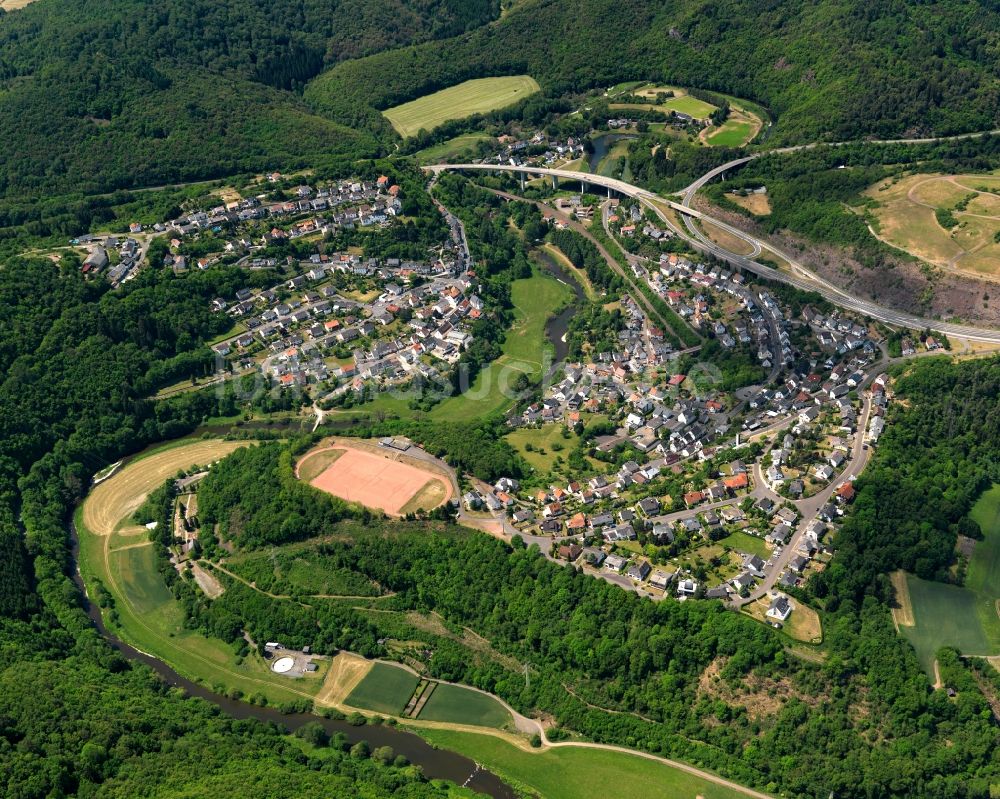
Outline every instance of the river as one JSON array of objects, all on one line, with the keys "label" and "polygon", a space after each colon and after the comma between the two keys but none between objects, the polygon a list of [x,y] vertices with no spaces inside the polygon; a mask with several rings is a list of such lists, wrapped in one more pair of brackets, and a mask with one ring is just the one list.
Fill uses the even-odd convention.
[{"label": "river", "polygon": [[568,355],[569,347],[567,339],[568,325],[571,318],[579,309],[580,304],[585,301],[585,294],[579,282],[574,275],[569,274],[556,260],[551,254],[542,249],[535,249],[534,254],[542,267],[553,276],[572,289],[575,296],[574,301],[548,321],[546,325],[546,334],[554,349],[553,371],[559,367]]},{"label": "river", "polygon": [[634,139],[638,137],[634,134],[612,133],[606,133],[596,137],[592,140],[594,151],[589,157],[588,162],[588,170],[593,173],[597,173],[600,162],[614,146],[617,142],[623,139]]},{"label": "river", "polygon": [[[185,678],[161,661],[136,649],[120,640],[105,627],[99,608],[89,601],[78,567],[74,574],[74,580],[81,592],[84,609],[96,628],[112,648],[129,660],[150,667],[168,686],[181,688],[189,695],[209,702],[228,715],[238,719],[256,719],[263,722],[276,724],[292,732],[311,722],[319,722],[330,735],[343,733],[352,744],[364,740],[373,748],[388,746],[414,764],[420,766],[427,779],[446,779],[497,799],[517,799],[515,791],[494,774],[480,767],[471,759],[448,750],[437,749],[415,734],[385,725],[354,726],[342,720],[326,719],[310,713],[296,713],[284,714],[272,708],[261,707],[223,696]],[[78,563],[79,547],[75,525],[70,523],[74,563]]]}]

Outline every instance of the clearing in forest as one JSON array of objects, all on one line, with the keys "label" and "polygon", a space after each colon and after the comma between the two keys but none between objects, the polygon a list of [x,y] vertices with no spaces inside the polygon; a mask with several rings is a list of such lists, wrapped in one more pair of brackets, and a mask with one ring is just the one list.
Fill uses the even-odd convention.
[{"label": "clearing in forest", "polygon": [[[997,611],[1000,600],[1000,484],[982,495],[969,514],[981,527],[984,539],[977,542],[970,558],[964,587],[926,580],[905,574],[906,591],[900,590],[898,572],[893,577],[893,583],[897,588],[897,603],[902,606],[902,613],[893,612],[900,630],[912,644],[925,671],[932,676],[936,651],[942,646],[954,646],[967,656],[995,656],[1000,654],[1000,616]],[[911,607],[909,627],[904,619],[907,603]]]},{"label": "clearing in forest", "polygon": [[538,83],[528,75],[473,79],[383,111],[383,115],[402,137],[413,136],[421,130],[430,131],[448,121],[500,109],[513,104],[540,90]]},{"label": "clearing in forest", "polygon": [[901,179],[884,181],[870,188],[863,194],[877,203],[871,212],[876,222],[872,227],[874,235],[891,245],[933,265],[983,278],[1000,279],[1000,174],[973,175],[916,174]]}]

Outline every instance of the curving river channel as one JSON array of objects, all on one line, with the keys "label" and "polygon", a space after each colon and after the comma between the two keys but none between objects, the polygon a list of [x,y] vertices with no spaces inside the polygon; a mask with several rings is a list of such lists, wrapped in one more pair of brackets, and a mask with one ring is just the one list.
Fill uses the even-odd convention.
[{"label": "curving river channel", "polygon": [[[307,723],[320,722],[329,734],[343,733],[352,744],[365,739],[371,747],[390,746],[395,753],[403,755],[412,763],[421,767],[427,779],[445,779],[497,799],[517,799],[515,791],[494,774],[482,768],[471,759],[447,750],[437,749],[415,734],[385,725],[355,727],[345,721],[328,719],[308,713],[283,714],[272,708],[261,707],[225,697],[183,677],[163,662],[123,642],[106,628],[99,610],[87,596],[78,567],[74,573],[74,580],[81,593],[85,611],[99,632],[112,648],[131,661],[143,664],[156,672],[166,684],[183,689],[188,695],[202,699],[216,706],[225,713],[240,720],[253,719],[278,725],[293,732]],[[75,525],[70,523],[74,563],[78,557],[78,539]]]}]

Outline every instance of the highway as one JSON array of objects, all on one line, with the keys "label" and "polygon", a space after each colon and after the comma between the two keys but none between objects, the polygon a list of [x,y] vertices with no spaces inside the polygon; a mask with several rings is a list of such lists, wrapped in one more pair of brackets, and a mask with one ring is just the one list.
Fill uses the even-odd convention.
[{"label": "highway", "polygon": [[[992,344],[1000,344],[1000,330],[939,321],[892,309],[855,296],[821,279],[792,257],[766,243],[688,205],[698,189],[728,169],[735,168],[759,156],[753,155],[730,162],[707,173],[682,192],[682,202],[666,199],[650,191],[615,178],[571,170],[496,164],[438,164],[423,168],[436,175],[443,171],[462,171],[505,172],[550,177],[556,180],[568,180],[601,187],[638,200],[655,212],[666,225],[696,250],[713,256],[743,271],[788,284],[805,291],[814,291],[835,305],[889,325],[916,330],[932,329],[949,335]],[[696,225],[695,220],[703,220],[719,227],[746,242],[757,252],[765,248],[790,264],[792,272],[780,271],[747,257],[730,252],[709,239]],[[664,204],[680,214],[685,218],[686,230],[678,229],[661,209]],[[805,145],[772,152],[786,152],[818,145]],[[918,143],[931,140],[900,140],[900,143]],[[968,134],[964,138],[988,135],[988,133]]]}]

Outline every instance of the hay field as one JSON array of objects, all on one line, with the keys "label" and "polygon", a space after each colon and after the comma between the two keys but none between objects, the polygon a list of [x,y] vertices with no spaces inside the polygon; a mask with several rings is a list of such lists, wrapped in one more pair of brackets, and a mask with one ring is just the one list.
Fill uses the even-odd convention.
[{"label": "hay field", "polygon": [[[1000,175],[961,175],[915,174],[894,182],[886,181],[869,188],[864,194],[880,203],[873,213],[878,222],[877,236],[884,241],[926,262],[946,269],[992,279],[1000,279],[1000,245],[995,238],[1000,232]],[[935,212],[939,210],[951,212],[958,224],[947,231],[939,222]]]},{"label": "hay field", "polygon": [[332,659],[330,667],[322,687],[318,693],[315,701],[318,706],[336,707],[343,704],[345,700],[368,674],[374,663],[355,654],[341,651]]},{"label": "hay field", "polygon": [[429,131],[450,120],[464,118],[479,113],[485,113],[511,105],[540,90],[538,83],[528,75],[473,79],[383,111],[383,115],[402,137],[413,136],[422,129]]},{"label": "hay field", "polygon": [[167,478],[194,465],[206,465],[222,458],[239,448],[248,446],[250,442],[214,440],[201,440],[160,450],[130,463],[110,478],[102,482],[92,491],[83,504],[83,522],[89,532],[101,536],[109,536],[137,510],[150,492],[164,483]]}]

